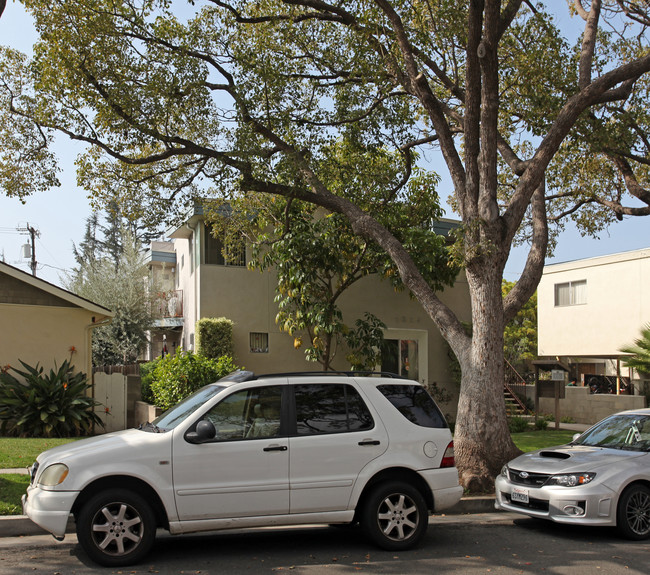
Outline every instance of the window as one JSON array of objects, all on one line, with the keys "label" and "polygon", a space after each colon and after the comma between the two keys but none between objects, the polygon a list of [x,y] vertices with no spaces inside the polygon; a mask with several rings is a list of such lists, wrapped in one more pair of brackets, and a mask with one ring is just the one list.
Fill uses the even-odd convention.
[{"label": "window", "polygon": [[351,385],[325,384],[295,385],[295,392],[297,431],[298,435],[309,435],[348,432],[368,430],[374,428],[374,422],[368,409],[358,392]]},{"label": "window", "polygon": [[280,435],[281,420],[282,388],[278,386],[268,386],[242,390],[231,394],[213,408],[206,414],[205,418],[212,422],[216,430],[216,440],[223,441],[276,437]]},{"label": "window", "polygon": [[586,280],[579,280],[581,281],[576,281],[558,284],[555,284],[555,307],[578,305],[582,305],[587,303],[587,284]]},{"label": "window", "polygon": [[396,374],[409,379],[417,381],[419,378],[419,371],[418,364],[419,360],[418,351],[418,340],[394,339],[385,339],[382,344],[381,359],[382,359],[381,368],[382,371]]},{"label": "window", "polygon": [[432,398],[423,387],[412,385],[382,385],[377,388],[406,419],[415,424],[423,427],[436,428],[446,428],[447,425],[445,420]]},{"label": "window", "polygon": [[249,335],[250,345],[250,353],[269,353],[269,346],[268,333],[251,332]]},{"label": "window", "polygon": [[245,266],[246,262],[245,243],[243,238],[239,241],[225,245],[221,239],[215,238],[206,228],[204,236],[204,249],[205,263],[209,264],[231,266]]}]

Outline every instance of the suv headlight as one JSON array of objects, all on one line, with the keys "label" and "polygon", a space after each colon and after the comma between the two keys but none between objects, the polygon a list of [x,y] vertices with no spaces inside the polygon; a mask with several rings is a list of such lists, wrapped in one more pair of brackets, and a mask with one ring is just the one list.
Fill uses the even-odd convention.
[{"label": "suv headlight", "polygon": [[563,474],[551,476],[546,485],[556,485],[570,487],[584,485],[591,482],[595,478],[596,474],[594,473],[573,473],[569,474]]},{"label": "suv headlight", "polygon": [[65,479],[69,472],[69,468],[65,465],[61,463],[57,463],[49,466],[43,471],[38,479],[38,484],[51,487],[61,484]]},{"label": "suv headlight", "polygon": [[501,470],[501,472],[500,474],[506,478],[508,478],[509,477],[508,472],[508,466],[506,465],[504,465]]}]

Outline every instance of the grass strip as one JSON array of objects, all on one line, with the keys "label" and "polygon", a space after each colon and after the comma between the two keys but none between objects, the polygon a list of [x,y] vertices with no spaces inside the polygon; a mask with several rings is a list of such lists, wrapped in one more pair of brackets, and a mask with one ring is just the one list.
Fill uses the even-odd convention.
[{"label": "grass strip", "polygon": [[0,515],[4,516],[9,515],[22,515],[21,497],[26,491],[29,481],[29,475],[13,474],[0,474]]},{"label": "grass strip", "polygon": [[569,443],[572,439],[576,432],[569,430],[548,430],[541,430],[529,431],[518,433],[513,433],[511,437],[518,448],[525,452],[535,451],[535,450]]},{"label": "grass strip", "polygon": [[41,452],[76,440],[76,438],[14,438],[0,437],[0,469],[6,469],[25,468],[31,466]]}]

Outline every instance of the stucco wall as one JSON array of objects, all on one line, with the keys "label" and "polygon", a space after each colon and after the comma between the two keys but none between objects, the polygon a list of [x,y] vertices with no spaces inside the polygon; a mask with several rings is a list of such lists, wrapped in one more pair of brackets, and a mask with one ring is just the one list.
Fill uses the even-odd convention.
[{"label": "stucco wall", "polygon": [[[565,398],[561,399],[559,409],[560,417],[570,417],[575,423],[594,424],[611,414],[630,409],[637,409],[646,407],[646,396],[590,394],[588,387],[573,387],[567,386]],[[555,398],[540,398],[540,413],[555,414]]]},{"label": "stucco wall", "polygon": [[0,304],[0,366],[9,365],[22,368],[19,359],[33,366],[38,363],[47,370],[71,357],[70,347],[74,347],[76,351],[72,355],[72,362],[76,370],[90,374],[90,344],[88,327],[92,321],[93,312],[78,308],[64,307]]},{"label": "stucco wall", "polygon": [[[202,264],[199,271],[201,289],[199,307],[201,317],[226,317],[234,321],[235,358],[238,365],[259,373],[311,370],[319,370],[320,366],[306,360],[303,349],[294,349],[294,338],[280,330],[275,321],[278,310],[274,301],[276,284],[274,275],[235,267]],[[395,292],[389,282],[380,280],[377,276],[367,276],[353,285],[340,299],[339,304],[345,321],[351,325],[366,312],[372,313],[381,319],[388,327],[387,338],[418,339],[420,343],[420,380],[427,384],[434,383],[451,394],[450,407],[442,406],[446,413],[453,415],[458,390],[449,373],[448,347],[437,328],[418,303],[405,292]],[[468,286],[462,273],[453,288],[446,289],[440,296],[464,321],[469,321],[471,316]],[[269,353],[251,353],[249,343],[249,332],[269,333]],[[345,348],[339,348],[334,361],[334,369],[349,370]]]},{"label": "stucco wall", "polygon": [[[650,282],[650,249],[546,266],[538,290],[538,352],[540,356],[617,356],[621,347],[632,343],[639,335],[641,328],[650,321],[650,299],[647,295]],[[555,284],[586,280],[587,299],[586,304],[556,307],[554,297]]]}]

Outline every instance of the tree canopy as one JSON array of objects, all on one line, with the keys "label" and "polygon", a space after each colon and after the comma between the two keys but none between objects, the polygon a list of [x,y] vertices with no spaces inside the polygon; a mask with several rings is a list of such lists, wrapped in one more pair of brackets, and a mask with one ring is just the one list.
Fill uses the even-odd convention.
[{"label": "tree canopy", "polygon": [[[463,483],[470,488],[487,488],[505,460],[516,452],[508,434],[503,397],[503,328],[536,290],[546,254],[561,223],[571,217],[585,233],[595,233],[613,219],[650,214],[648,182],[648,4],[634,0],[572,0],[566,3],[525,0],[330,0],[77,0],[25,0],[40,34],[32,62],[4,47],[0,59],[0,183],[9,195],[22,196],[56,182],[56,166],[48,146],[55,132],[89,145],[78,161],[78,181],[99,202],[118,197],[123,211],[155,220],[175,217],[195,196],[267,193],[309,202],[346,217],[354,233],[377,244],[392,259],[402,281],[434,321],[460,361],[462,380],[455,437],[458,465]],[[472,302],[472,335],[468,335],[454,313],[442,302],[405,245],[382,220],[379,213],[405,200],[407,185],[420,168],[431,174],[433,165],[449,173],[452,205],[462,224],[454,255],[464,267]],[[526,264],[516,285],[503,297],[501,289],[503,270],[514,241],[530,245]],[[553,15],[568,9],[578,40],[567,38]],[[435,191],[431,184],[407,201],[427,204]]]}]

